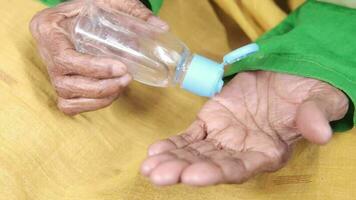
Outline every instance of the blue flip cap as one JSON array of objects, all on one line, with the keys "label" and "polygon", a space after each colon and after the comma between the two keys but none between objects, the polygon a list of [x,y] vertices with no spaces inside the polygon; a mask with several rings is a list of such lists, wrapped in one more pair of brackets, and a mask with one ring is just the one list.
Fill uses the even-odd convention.
[{"label": "blue flip cap", "polygon": [[200,55],[194,54],[191,62],[189,66],[182,84],[182,88],[197,95],[207,97],[212,97],[216,94],[220,92],[224,84],[223,80],[222,80],[224,72],[224,66],[214,61]]},{"label": "blue flip cap", "polygon": [[223,80],[222,80],[224,72],[224,66],[234,63],[258,51],[259,51],[259,46],[255,43],[247,45],[233,51],[224,56],[222,65],[214,61],[202,56],[194,54],[191,62],[189,66],[182,84],[182,88],[196,94],[200,96],[208,97],[212,97],[221,91],[224,84]]}]

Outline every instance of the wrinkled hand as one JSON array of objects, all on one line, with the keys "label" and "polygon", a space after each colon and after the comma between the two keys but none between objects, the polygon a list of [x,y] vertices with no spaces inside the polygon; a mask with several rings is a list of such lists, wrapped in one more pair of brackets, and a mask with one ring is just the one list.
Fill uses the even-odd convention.
[{"label": "wrinkled hand", "polygon": [[280,169],[290,157],[294,143],[303,137],[316,144],[325,144],[330,140],[332,133],[329,122],[341,118],[346,114],[348,107],[348,99],[341,91],[323,82],[317,80],[270,72],[259,71],[253,72],[240,73],[223,89],[222,93],[207,102],[198,115],[196,121],[182,134],[153,144],[149,149],[149,156],[142,164],[141,173],[149,178],[155,185],[168,185],[180,183],[201,186],[223,183],[242,183],[258,173],[274,171]]},{"label": "wrinkled hand", "polygon": [[[32,20],[30,25],[30,29],[36,41],[42,58],[48,67],[48,72],[52,82],[58,94],[58,106],[60,110],[67,114],[73,115],[82,112],[94,110],[110,105],[120,94],[129,83],[132,78],[127,72],[126,66],[120,61],[108,58],[98,57],[83,54],[76,52],[70,38],[74,22],[79,13],[84,6],[86,0],[74,0],[60,5],[54,8],[46,9],[38,13]],[[128,13],[145,20],[149,23],[161,29],[166,29],[169,27],[165,23],[158,18],[152,15],[151,11],[146,8],[139,0],[97,0],[98,5],[105,6]]]}]

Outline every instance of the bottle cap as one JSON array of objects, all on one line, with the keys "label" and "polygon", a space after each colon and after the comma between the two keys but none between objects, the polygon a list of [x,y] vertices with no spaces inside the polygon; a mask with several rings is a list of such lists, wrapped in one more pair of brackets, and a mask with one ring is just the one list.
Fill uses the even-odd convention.
[{"label": "bottle cap", "polygon": [[222,79],[224,72],[224,66],[214,61],[202,56],[194,54],[191,62],[188,68],[182,84],[182,88],[196,94],[200,96],[209,97],[213,97],[215,94],[220,92],[222,88],[224,83]]},{"label": "bottle cap", "polygon": [[259,51],[259,46],[255,43],[247,45],[233,51],[224,56],[222,65],[214,61],[202,56],[194,54],[193,57],[182,84],[182,88],[187,90],[200,96],[211,97],[220,92],[224,84],[223,80],[222,80],[224,72],[224,66],[234,63],[258,51]]}]

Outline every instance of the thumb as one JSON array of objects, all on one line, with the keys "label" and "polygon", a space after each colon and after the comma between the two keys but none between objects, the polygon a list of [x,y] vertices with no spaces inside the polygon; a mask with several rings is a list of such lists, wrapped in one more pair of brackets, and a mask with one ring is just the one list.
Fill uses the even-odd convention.
[{"label": "thumb", "polygon": [[317,87],[312,90],[310,97],[303,102],[299,107],[297,111],[296,120],[296,125],[298,130],[302,135],[305,138],[311,142],[318,144],[325,144],[331,139],[332,135],[332,130],[330,125],[330,121],[338,120],[344,117],[347,112],[348,108],[348,99],[344,93],[337,89],[329,85],[324,83]]},{"label": "thumb", "polygon": [[329,124],[329,121],[325,110],[317,101],[313,100],[308,100],[301,104],[297,112],[297,116],[296,121],[297,128],[304,138],[308,140],[313,143],[320,144],[325,144],[331,139],[332,135],[332,130]]}]

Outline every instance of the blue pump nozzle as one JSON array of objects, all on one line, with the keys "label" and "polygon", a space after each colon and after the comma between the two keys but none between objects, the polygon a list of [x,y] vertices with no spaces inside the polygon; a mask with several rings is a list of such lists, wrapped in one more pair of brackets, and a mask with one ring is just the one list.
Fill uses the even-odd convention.
[{"label": "blue pump nozzle", "polygon": [[233,51],[225,55],[223,59],[223,63],[224,67],[226,65],[232,64],[254,53],[258,51],[259,51],[259,46],[255,43],[251,43],[251,44],[244,46]]}]

